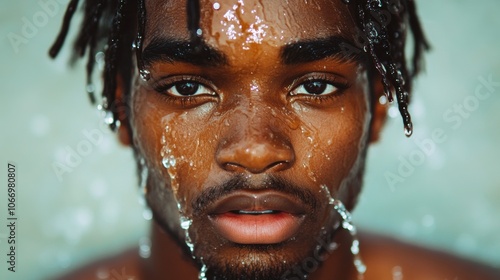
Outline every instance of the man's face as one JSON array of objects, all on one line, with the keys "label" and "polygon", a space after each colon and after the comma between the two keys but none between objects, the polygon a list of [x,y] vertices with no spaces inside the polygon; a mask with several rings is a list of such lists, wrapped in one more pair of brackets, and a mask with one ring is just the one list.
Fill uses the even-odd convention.
[{"label": "man's face", "polygon": [[347,7],[341,0],[281,1],[234,0],[223,1],[201,0],[201,16],[202,44],[196,51],[189,42],[185,1],[146,0],[147,21],[144,45],[144,58],[151,78],[145,81],[138,78],[132,94],[130,123],[135,148],[144,159],[148,172],[146,197],[157,221],[180,240],[185,241],[185,227],[194,246],[194,255],[209,268],[227,275],[253,271],[255,277],[271,272],[282,273],[311,254],[321,236],[331,234],[340,218],[332,212],[325,185],[334,197],[351,206],[359,189],[371,117],[370,106],[371,89],[365,64],[356,59],[345,59],[345,53],[336,50],[344,41],[354,42],[355,28]]}]

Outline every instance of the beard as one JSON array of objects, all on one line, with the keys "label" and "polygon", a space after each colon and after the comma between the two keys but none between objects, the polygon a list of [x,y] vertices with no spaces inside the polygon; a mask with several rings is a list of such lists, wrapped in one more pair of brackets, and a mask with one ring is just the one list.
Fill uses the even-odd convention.
[{"label": "beard", "polygon": [[[190,259],[194,256],[194,260],[201,269],[205,268],[205,278],[199,278],[208,280],[217,279],[238,280],[306,279],[308,275],[316,271],[335,249],[337,245],[333,241],[339,229],[340,217],[326,202],[325,196],[319,195],[277,176],[270,175],[257,183],[248,181],[241,176],[237,176],[219,185],[207,188],[195,198],[190,206],[193,219],[193,226],[189,231],[194,244],[194,253],[187,249],[183,231],[175,224],[169,224],[173,220],[165,217],[165,213],[177,213],[177,209],[165,201],[171,200],[172,193],[167,187],[167,191],[154,187],[149,194],[148,204],[152,206],[155,221],[176,241]],[[311,206],[309,214],[311,221],[301,229],[299,234],[291,239],[277,244],[251,244],[247,245],[233,243],[219,236],[203,217],[207,216],[206,209],[211,203],[232,192],[245,189],[252,189],[256,190],[260,188],[272,189],[290,194],[301,200],[305,204]],[[365,148],[361,154],[349,175],[343,181],[337,193],[345,203],[349,211],[353,208],[361,185],[364,166]],[[149,175],[148,186],[160,185],[153,178]],[[156,204],[155,199],[162,200]],[[163,204],[160,208],[153,206]]]},{"label": "beard", "polygon": [[320,235],[316,238],[312,245],[307,244],[303,248],[314,248],[303,253],[299,250],[290,251],[286,243],[281,244],[263,245],[236,245],[235,252],[232,258],[221,258],[217,256],[205,258],[203,264],[207,269],[205,276],[209,280],[217,279],[218,280],[254,280],[289,279],[306,279],[310,273],[315,272],[330,255],[336,250],[338,245],[333,241],[340,228],[337,223],[331,231],[323,230]]},{"label": "beard", "polygon": [[[282,277],[290,270],[299,263],[290,261],[290,255],[283,256],[278,245],[237,245],[236,248],[241,253],[230,259],[212,258],[206,259],[206,267],[208,268],[206,274],[207,279],[228,280],[254,280],[277,279],[287,279]],[[287,261],[284,261],[286,256]]]},{"label": "beard", "polygon": [[[266,180],[257,185],[293,195],[310,207],[309,216],[309,223],[304,224],[297,236],[277,244],[238,244],[230,242],[215,233],[210,224],[202,219],[198,220],[194,219],[192,224],[199,224],[192,232],[196,244],[194,254],[200,266],[206,268],[205,279],[233,279],[237,280],[248,279],[256,280],[285,279],[304,279],[310,273],[315,271],[335,248],[333,238],[339,226],[339,215],[332,215],[331,209],[324,202],[324,197],[313,193],[306,189],[295,186],[290,182],[270,175]],[[194,217],[206,217],[205,211],[212,202],[234,191],[242,189],[255,189],[256,187],[239,175],[221,185],[208,189],[200,194],[193,204]]]}]

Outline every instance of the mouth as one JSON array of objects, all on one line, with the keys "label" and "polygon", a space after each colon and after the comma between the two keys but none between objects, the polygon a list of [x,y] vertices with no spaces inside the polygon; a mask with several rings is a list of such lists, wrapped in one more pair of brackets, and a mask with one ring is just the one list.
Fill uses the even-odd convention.
[{"label": "mouth", "polygon": [[276,244],[287,240],[291,238],[298,232],[303,221],[306,212],[306,208],[301,201],[286,194],[274,191],[255,192],[245,191],[239,191],[223,198],[214,204],[208,211],[210,220],[219,234],[230,241],[240,244]]}]

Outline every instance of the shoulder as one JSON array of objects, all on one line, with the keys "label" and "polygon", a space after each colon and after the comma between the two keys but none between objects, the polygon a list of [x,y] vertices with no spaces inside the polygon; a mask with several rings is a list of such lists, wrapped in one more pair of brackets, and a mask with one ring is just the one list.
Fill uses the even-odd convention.
[{"label": "shoulder", "polygon": [[67,274],[55,278],[57,279],[62,280],[82,280],[105,279],[142,280],[140,268],[140,259],[137,248],[131,248],[115,256],[110,257],[93,262]]},{"label": "shoulder", "polygon": [[362,233],[360,236],[361,253],[367,266],[366,279],[402,279],[409,280],[413,279],[438,280],[467,280],[469,279],[496,280],[500,279],[500,269],[491,267],[480,263],[469,260],[444,252],[400,241],[394,238],[368,233]]}]

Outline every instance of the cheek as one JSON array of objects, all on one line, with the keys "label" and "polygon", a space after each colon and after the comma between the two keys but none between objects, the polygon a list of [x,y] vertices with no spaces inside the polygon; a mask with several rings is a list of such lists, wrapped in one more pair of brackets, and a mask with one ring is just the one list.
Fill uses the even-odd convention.
[{"label": "cheek", "polygon": [[356,97],[339,100],[338,104],[326,111],[308,113],[312,110],[302,106],[294,106],[295,111],[299,110],[302,115],[302,122],[299,128],[300,133],[296,133],[294,141],[299,163],[306,173],[308,179],[315,184],[328,186],[335,191],[340,187],[342,180],[350,175],[361,157],[368,134],[370,114],[367,95],[364,90],[354,90],[350,93]]},{"label": "cheek", "polygon": [[154,189],[155,193],[161,193],[165,192],[164,188],[171,190],[173,194],[173,199],[182,206],[186,205],[187,198],[192,197],[204,185],[211,170],[215,168],[213,158],[217,141],[216,124],[208,121],[214,105],[210,102],[190,110],[180,111],[172,110],[154,97],[149,94],[138,94],[138,98],[134,98],[134,116],[133,120],[134,134],[134,144],[146,160],[152,177],[148,185],[149,190]]},{"label": "cheek", "polygon": [[[161,145],[161,166],[169,175],[172,189],[177,198],[184,202],[188,192],[200,189],[207,177],[210,170],[213,169],[213,157],[218,136],[214,122],[208,122],[208,115],[214,104],[208,103],[190,111],[185,111],[181,113],[168,113],[161,118],[162,132],[160,141]],[[179,184],[190,186],[180,193]]]}]

